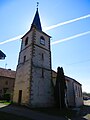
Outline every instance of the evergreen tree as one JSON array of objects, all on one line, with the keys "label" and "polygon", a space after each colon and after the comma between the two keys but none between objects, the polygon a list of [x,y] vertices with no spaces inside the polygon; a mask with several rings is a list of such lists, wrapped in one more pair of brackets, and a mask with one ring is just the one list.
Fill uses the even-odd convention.
[{"label": "evergreen tree", "polygon": [[55,98],[57,107],[61,108],[65,108],[66,107],[65,102],[65,92],[67,88],[66,87],[65,76],[64,75],[63,68],[61,67],[62,68],[58,67],[57,72],[56,82],[55,89]]},{"label": "evergreen tree", "polygon": [[66,85],[65,78],[62,66],[60,69],[60,86],[61,96],[60,94],[61,98],[61,108],[65,108],[66,107],[65,100],[65,92],[67,88]]},{"label": "evergreen tree", "polygon": [[61,103],[60,99],[61,101],[60,96],[60,66],[59,68],[58,66],[57,71],[56,83],[55,88],[55,99],[57,107],[60,107]]}]

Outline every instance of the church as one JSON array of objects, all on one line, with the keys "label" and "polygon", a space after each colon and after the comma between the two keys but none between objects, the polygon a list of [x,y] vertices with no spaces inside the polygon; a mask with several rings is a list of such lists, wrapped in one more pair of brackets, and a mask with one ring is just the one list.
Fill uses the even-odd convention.
[{"label": "church", "polygon": [[42,28],[39,15],[38,9],[37,7],[36,13],[34,18],[30,29],[22,38],[21,49],[19,54],[19,58],[16,72],[16,76],[14,89],[13,102],[22,104],[26,105],[30,105],[32,107],[36,106],[39,107],[44,107],[52,106],[54,101],[53,94],[52,78],[52,74],[51,57],[50,40],[50,36],[44,32],[43,33]]},{"label": "church", "polygon": [[[50,36],[44,32],[43,33],[42,28],[39,15],[38,9],[37,7],[36,13],[35,15],[29,31],[21,38],[22,40],[21,47],[19,55],[18,63],[16,71],[16,75],[14,88],[13,101],[15,103],[32,107],[49,107],[54,105],[54,85],[56,78],[56,72],[52,72],[51,55],[50,40]],[[75,92],[71,93],[72,89],[70,89],[72,85],[73,82],[67,82],[69,87],[67,88],[68,90],[68,98],[69,100],[72,95],[76,100]],[[80,94],[81,95],[79,100],[80,104],[76,104],[79,106],[83,104],[82,99],[82,95]],[[76,86],[78,85],[81,92],[82,89],[81,86],[82,85],[77,82],[75,82]],[[67,77],[67,81],[76,81],[73,78],[73,80]],[[73,106],[75,104],[74,101],[71,105]],[[70,99],[69,101],[71,102]]]}]

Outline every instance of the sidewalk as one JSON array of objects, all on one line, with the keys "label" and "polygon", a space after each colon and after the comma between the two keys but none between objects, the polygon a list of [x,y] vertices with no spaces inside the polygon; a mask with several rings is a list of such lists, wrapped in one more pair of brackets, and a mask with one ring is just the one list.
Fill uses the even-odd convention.
[{"label": "sidewalk", "polygon": [[25,117],[30,118],[34,120],[67,120],[67,118],[60,117],[48,115],[43,113],[38,112],[30,110],[30,109],[22,107],[10,105],[6,106],[7,105],[0,104],[0,111],[14,114],[16,115]]}]

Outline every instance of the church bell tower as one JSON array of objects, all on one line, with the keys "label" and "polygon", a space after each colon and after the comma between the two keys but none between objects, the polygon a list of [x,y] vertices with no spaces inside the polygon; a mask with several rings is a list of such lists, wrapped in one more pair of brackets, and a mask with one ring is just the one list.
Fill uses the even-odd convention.
[{"label": "church bell tower", "polygon": [[48,35],[44,32],[42,30],[40,19],[39,15],[38,8],[37,8],[35,16],[31,25],[31,27],[29,31],[22,37],[21,49],[19,55],[18,63],[16,72],[16,76],[14,89],[13,102],[21,104],[28,105],[32,107],[48,107],[53,105],[53,94],[52,77],[51,59],[50,41],[50,36]]}]

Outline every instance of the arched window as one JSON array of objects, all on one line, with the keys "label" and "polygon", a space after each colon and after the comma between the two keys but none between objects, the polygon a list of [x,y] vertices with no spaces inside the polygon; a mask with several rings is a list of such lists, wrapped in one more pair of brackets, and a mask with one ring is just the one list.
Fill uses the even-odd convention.
[{"label": "arched window", "polygon": [[28,43],[28,36],[25,41],[25,47]]},{"label": "arched window", "polygon": [[45,40],[43,36],[41,36],[40,39],[40,44],[45,45]]}]

